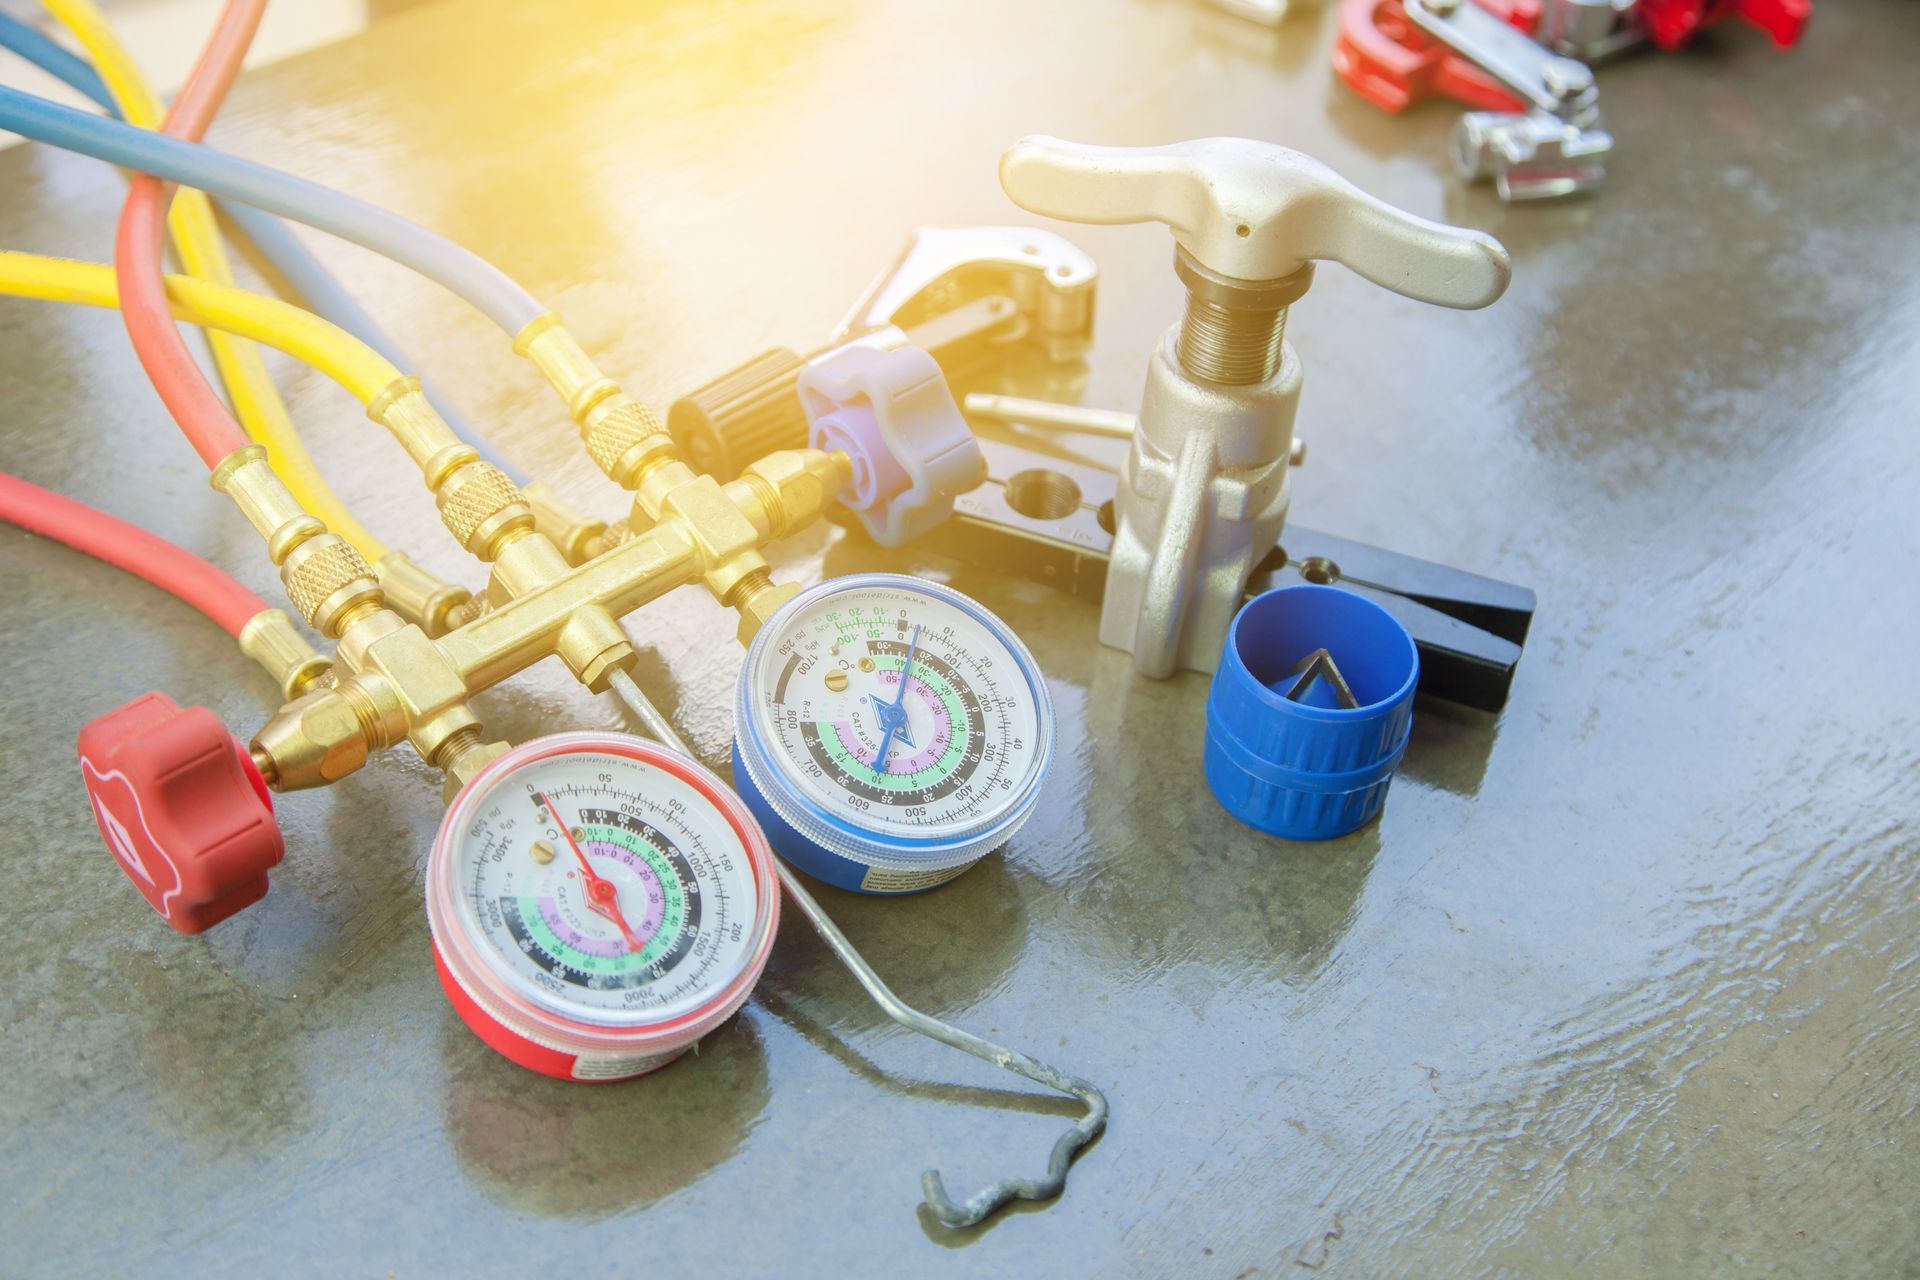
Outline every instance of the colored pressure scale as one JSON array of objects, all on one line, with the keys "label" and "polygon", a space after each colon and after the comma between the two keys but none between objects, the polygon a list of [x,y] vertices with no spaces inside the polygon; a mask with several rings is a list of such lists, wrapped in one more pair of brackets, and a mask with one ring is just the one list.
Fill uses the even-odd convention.
[{"label": "colored pressure scale", "polygon": [[437,967],[448,995],[466,1023],[488,1044],[522,1066],[556,1077],[586,1080],[626,1079],[666,1064],[740,1008],[766,963],[778,919],[778,883],[767,843],[739,800],[699,764],[659,746],[615,733],[566,733],[534,740],[505,755],[474,779],[448,811],[427,866],[427,903]]},{"label": "colored pressure scale", "polygon": [[949,881],[1008,840],[1032,813],[1051,761],[1054,733],[1051,702],[1035,660],[1003,622],[958,591],[913,577],[871,572],[830,580],[802,593],[775,615],[754,639],[740,677],[735,716],[734,774],[743,797],[783,859],[837,887],[877,894],[915,893]]}]

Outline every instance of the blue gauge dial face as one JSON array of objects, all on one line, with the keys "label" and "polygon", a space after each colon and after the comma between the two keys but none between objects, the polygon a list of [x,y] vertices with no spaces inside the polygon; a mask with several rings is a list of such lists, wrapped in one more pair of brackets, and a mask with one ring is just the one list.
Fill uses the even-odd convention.
[{"label": "blue gauge dial face", "polygon": [[765,727],[763,738],[784,781],[824,811],[873,832],[923,838],[990,825],[1027,800],[1046,756],[1044,711],[1029,660],[1008,643],[1002,623],[942,595],[901,582],[859,584],[821,595],[777,620],[780,628],[763,648],[749,695]]}]

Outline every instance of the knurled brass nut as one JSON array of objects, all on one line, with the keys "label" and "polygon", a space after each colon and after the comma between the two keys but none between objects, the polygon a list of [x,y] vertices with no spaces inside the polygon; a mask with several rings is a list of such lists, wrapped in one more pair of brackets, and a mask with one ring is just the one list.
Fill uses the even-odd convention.
[{"label": "knurled brass nut", "polygon": [[660,447],[671,447],[671,441],[657,415],[643,403],[623,395],[593,411],[584,433],[584,442],[591,458],[603,472],[618,482],[624,472],[634,465],[627,456],[643,444],[649,453]]},{"label": "knurled brass nut", "polygon": [[477,555],[486,553],[490,545],[505,528],[522,521],[530,529],[533,519],[532,512],[516,485],[496,467],[486,462],[474,462],[458,469],[442,483],[435,496],[444,525],[463,547]]},{"label": "knurled brass nut", "polygon": [[800,588],[798,583],[769,584],[755,591],[738,605],[740,620],[737,632],[741,644],[750,643],[755,634],[788,602],[799,594]]},{"label": "knurled brass nut", "polygon": [[370,595],[377,600],[381,593],[376,577],[361,554],[337,534],[325,533],[293,547],[281,567],[281,576],[290,602],[310,624],[326,634],[328,617]]}]

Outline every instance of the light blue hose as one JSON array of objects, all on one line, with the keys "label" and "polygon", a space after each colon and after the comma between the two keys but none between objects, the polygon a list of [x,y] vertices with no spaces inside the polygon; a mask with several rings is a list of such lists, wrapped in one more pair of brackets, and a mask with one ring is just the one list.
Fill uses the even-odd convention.
[{"label": "light blue hose", "polygon": [[0,128],[46,143],[244,203],[347,239],[420,272],[468,301],[512,337],[546,310],[524,289],[479,256],[401,216],[319,184],[214,149],[134,127],[0,86]]},{"label": "light blue hose", "polygon": [[[359,339],[401,370],[410,371],[416,367],[393,339],[281,219],[248,205],[229,201],[216,202],[221,210],[282,277],[308,309]],[[465,417],[427,386],[427,397],[454,434],[500,468],[516,485],[525,486],[530,479],[494,450]]]},{"label": "light blue hose", "polygon": [[[308,309],[350,333],[403,370],[415,367],[393,340],[323,264],[279,219],[245,204],[221,200],[220,211],[233,222],[288,283]],[[116,119],[123,118],[105,82],[85,60],[26,23],[0,11],[0,46],[52,75],[94,101]],[[501,468],[516,484],[525,485],[528,478],[497,453],[461,414],[428,388],[429,399],[455,434]]]},{"label": "light blue hose", "polygon": [[85,96],[98,103],[116,119],[123,118],[105,82],[86,60],[65,48],[26,22],[0,11],[0,46],[58,79]]}]

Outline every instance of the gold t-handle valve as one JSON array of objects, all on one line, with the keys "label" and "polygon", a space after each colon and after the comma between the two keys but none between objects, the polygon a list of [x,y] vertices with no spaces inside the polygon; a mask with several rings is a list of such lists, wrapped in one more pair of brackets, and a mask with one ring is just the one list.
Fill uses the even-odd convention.
[{"label": "gold t-handle valve", "polygon": [[1502,245],[1484,233],[1438,224],[1404,212],[1362,192],[1323,164],[1292,149],[1248,139],[1210,138],[1157,147],[1103,147],[1032,135],[1011,146],[1001,157],[1000,181],[1010,199],[1031,212],[1075,222],[1106,224],[1158,221],[1169,225],[1177,242],[1203,269],[1235,281],[1273,281],[1296,274],[1311,260],[1336,261],[1383,288],[1428,303],[1459,309],[1484,308],[1502,295],[1510,279],[1511,262]]}]

